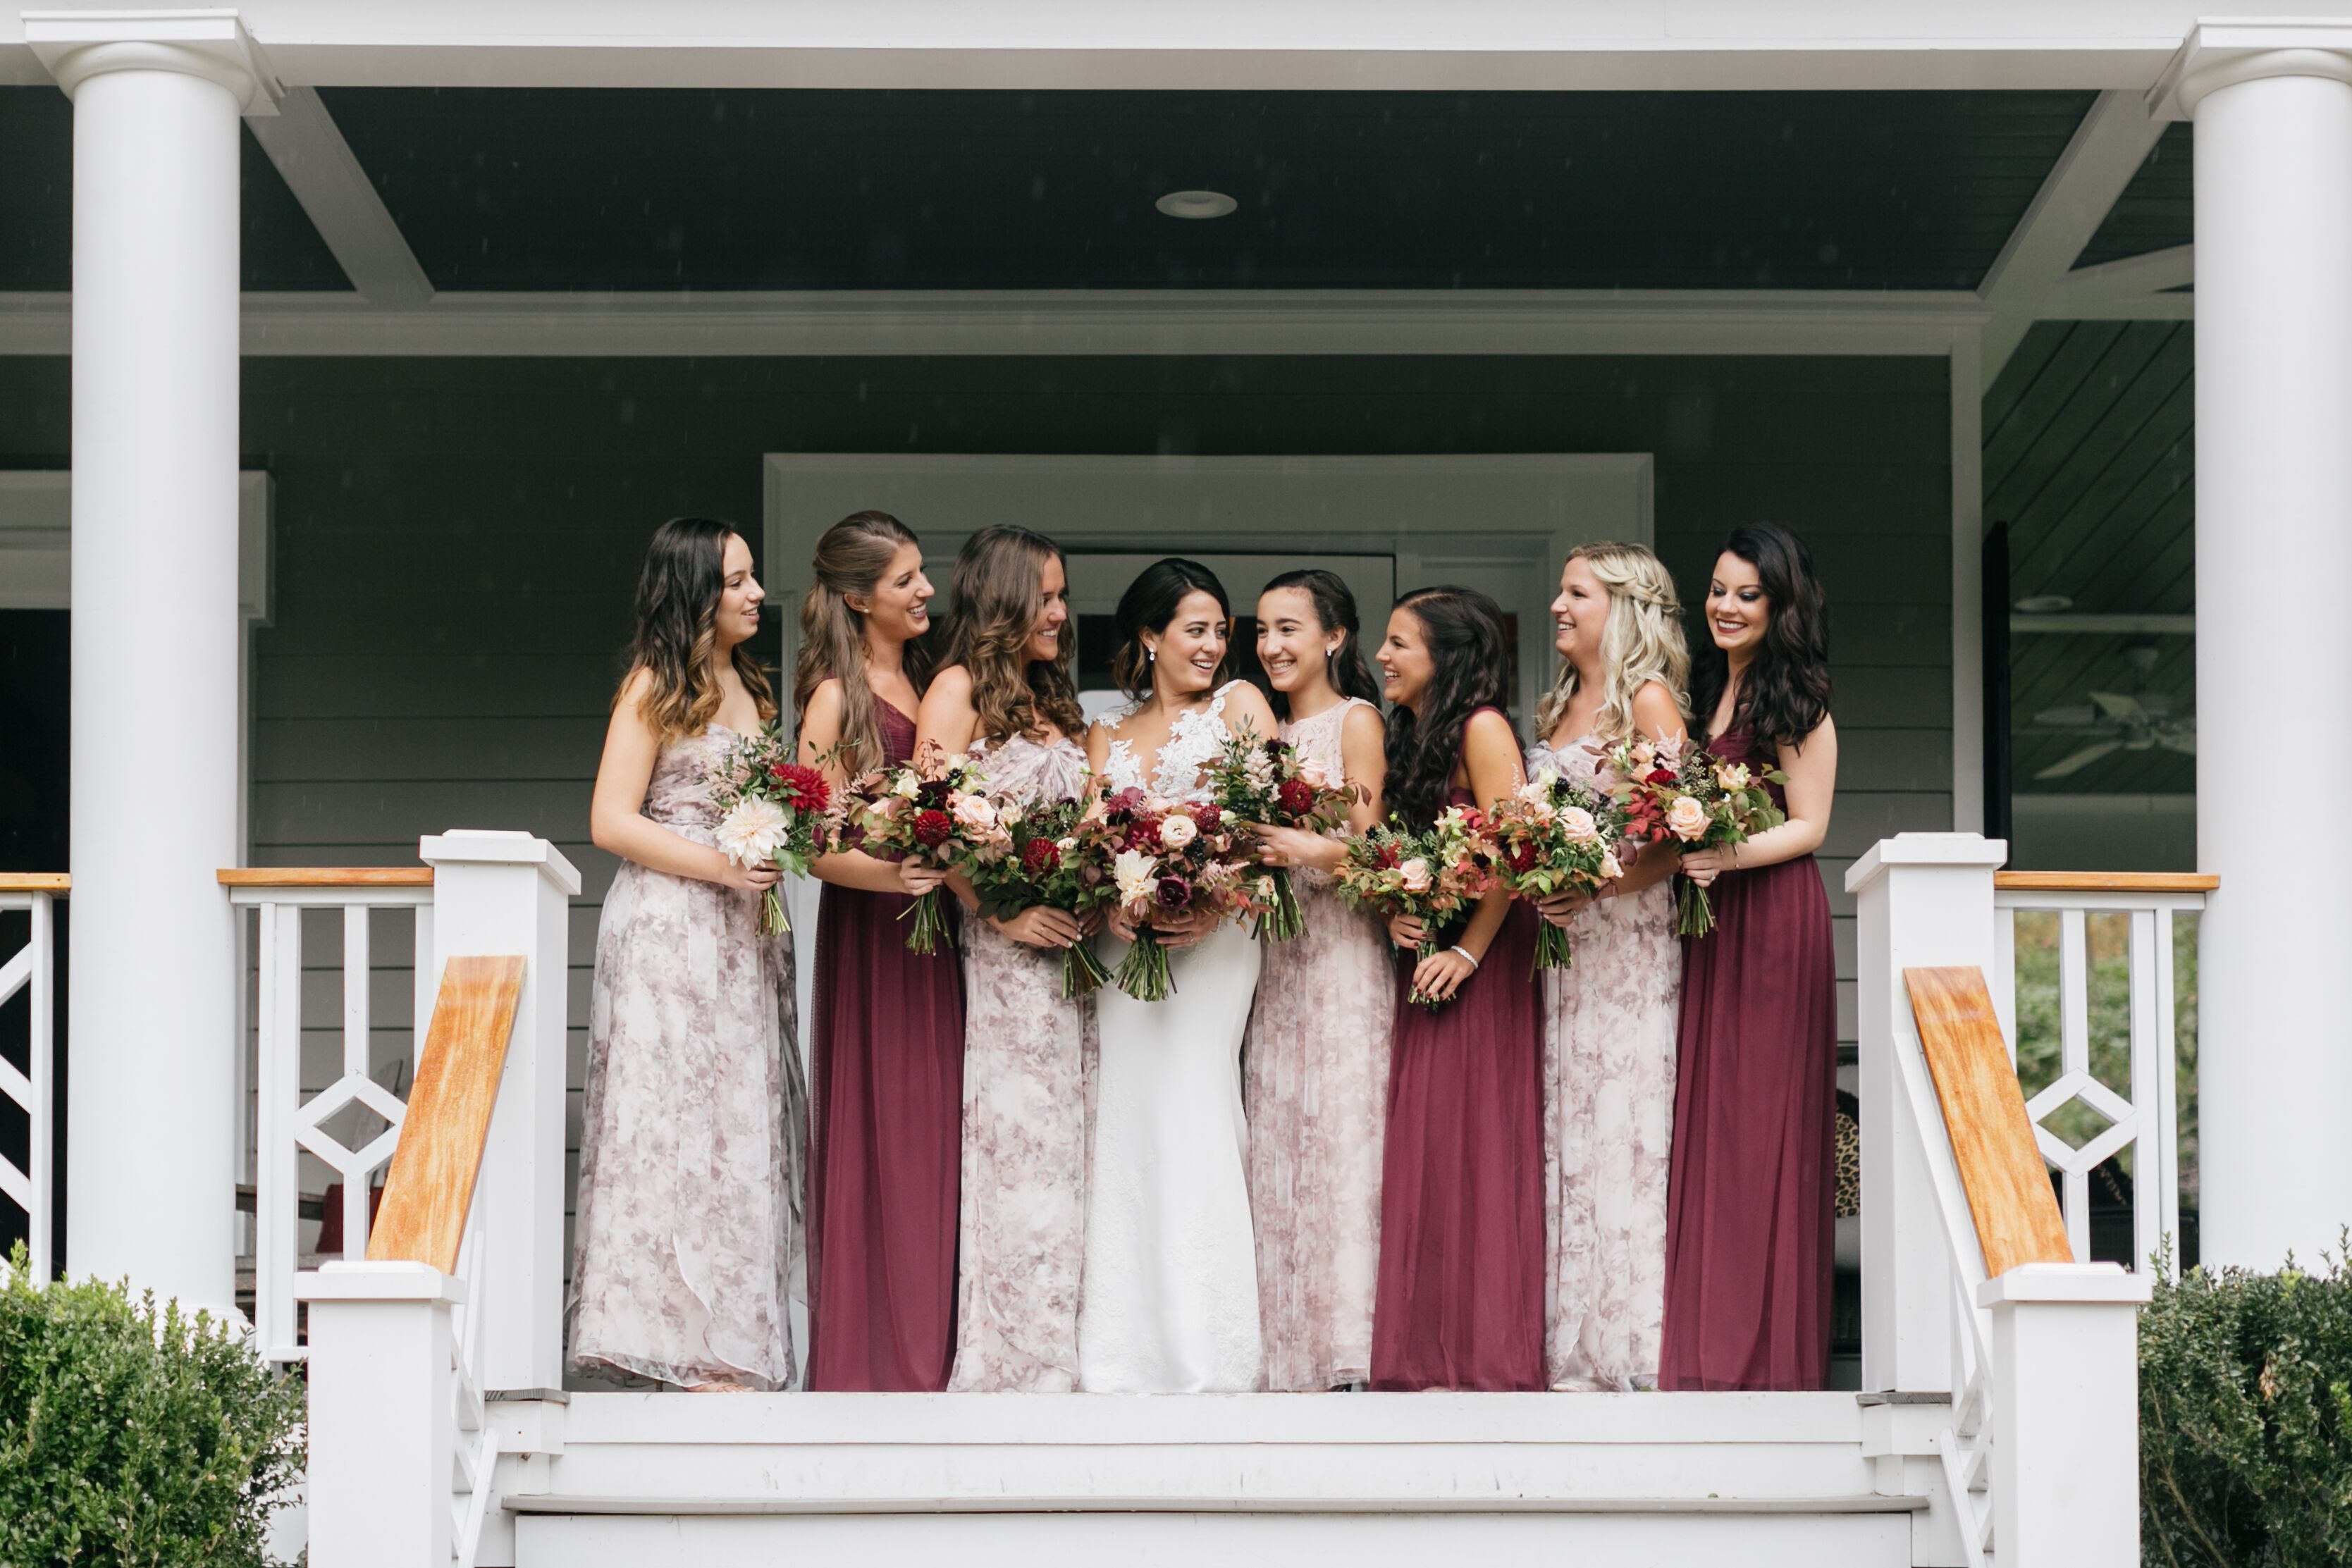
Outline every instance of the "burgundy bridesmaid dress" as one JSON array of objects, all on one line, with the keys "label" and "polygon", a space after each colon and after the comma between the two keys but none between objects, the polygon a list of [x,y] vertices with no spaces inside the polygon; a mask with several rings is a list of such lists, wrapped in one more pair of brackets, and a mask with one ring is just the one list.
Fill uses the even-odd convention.
[{"label": "burgundy bridesmaid dress", "polygon": [[[1384,1146],[1380,1253],[1370,1362],[1371,1386],[1382,1390],[1536,1391],[1545,1387],[1544,1345],[1546,1237],[1541,1186],[1543,1162],[1540,993],[1530,977],[1537,916],[1529,904],[1515,900],[1489,951],[1450,1003],[1435,1012],[1408,1001],[1412,967],[1400,961]],[[1454,804],[1473,803],[1468,790],[1455,789]]]},{"label": "burgundy bridesmaid dress", "polygon": [[[962,967],[953,950],[924,956],[906,948],[908,896],[827,886],[822,890],[816,938],[813,1025],[809,1389],[825,1391],[939,1391],[947,1385],[954,1351],[963,1033]],[[913,754],[915,725],[878,698],[876,705],[888,764],[896,766]]]},{"label": "burgundy bridesmaid dress", "polygon": [[[1753,871],[1727,870],[1709,890],[1717,927],[1706,937],[1687,938],[1668,1192],[1668,1233],[1661,1386],[1679,1390],[1802,1390],[1826,1387],[1832,1281],[1836,1017],[1832,922],[1819,868],[1811,854]],[[1752,738],[1738,723],[1708,747],[1724,761],[1751,761]]]}]

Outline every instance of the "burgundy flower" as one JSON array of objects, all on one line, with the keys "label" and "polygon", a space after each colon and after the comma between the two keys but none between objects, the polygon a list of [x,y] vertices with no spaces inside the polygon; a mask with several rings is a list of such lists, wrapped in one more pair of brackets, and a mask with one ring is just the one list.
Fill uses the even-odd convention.
[{"label": "burgundy flower", "polygon": [[1192,806],[1188,810],[1199,831],[1203,833],[1215,833],[1222,827],[1223,817],[1222,810],[1216,804],[1204,802]]},{"label": "burgundy flower", "polygon": [[1149,853],[1157,852],[1160,847],[1160,823],[1157,820],[1139,819],[1129,824],[1128,846]]},{"label": "burgundy flower", "polygon": [[944,811],[927,808],[917,814],[911,826],[915,839],[927,849],[937,849],[953,835],[953,822]]},{"label": "burgundy flower", "polygon": [[1283,810],[1294,817],[1304,817],[1313,810],[1315,803],[1315,790],[1303,779],[1292,778],[1282,781],[1277,792],[1278,802]]},{"label": "burgundy flower", "polygon": [[1023,850],[1022,862],[1024,874],[1034,878],[1040,877],[1060,866],[1061,855],[1057,844],[1051,839],[1038,838],[1030,841]]},{"label": "burgundy flower", "polygon": [[781,793],[787,801],[798,810],[811,811],[824,811],[830,803],[830,783],[817,769],[793,763],[777,763],[769,769],[771,776],[782,786]]},{"label": "burgundy flower", "polygon": [[1532,843],[1521,843],[1510,849],[1507,853],[1507,864],[1515,874],[1525,874],[1535,867],[1539,858],[1538,851]]},{"label": "burgundy flower", "polygon": [[1192,899],[1192,887],[1182,878],[1173,875],[1163,875],[1155,883],[1153,897],[1159,906],[1169,911],[1181,911],[1188,906]]}]

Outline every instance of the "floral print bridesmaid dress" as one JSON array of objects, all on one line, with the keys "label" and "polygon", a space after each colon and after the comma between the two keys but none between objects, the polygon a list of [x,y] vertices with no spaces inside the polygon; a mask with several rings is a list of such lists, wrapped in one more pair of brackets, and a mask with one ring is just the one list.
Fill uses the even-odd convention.
[{"label": "floral print bridesmaid dress", "polygon": [[[1013,941],[979,918],[964,923],[965,1019],[957,1340],[950,1392],[1070,1392],[1077,1385],[1076,1325],[1085,1249],[1089,1002],[1062,998],[1060,954]],[[1085,786],[1086,755],[1067,737],[1045,743],[1017,736],[990,750],[977,745],[990,787],[1031,800],[1076,799]]]},{"label": "floral print bridesmaid dress", "polygon": [[[1369,1379],[1380,1236],[1381,1180],[1395,983],[1390,942],[1381,925],[1347,904],[1324,872],[1301,870],[1292,873],[1307,929],[1290,941],[1264,943],[1264,966],[1244,1048],[1244,1093],[1249,1123],[1248,1175],[1255,1219],[1267,1388],[1273,1391],[1322,1391]],[[1285,723],[1281,736],[1334,782],[1345,781],[1341,734],[1349,713],[1362,702],[1350,698],[1297,724]]]},{"label": "floral print bridesmaid dress", "polygon": [[[760,936],[761,895],[664,873],[624,861],[604,904],[595,951],[570,1312],[572,1367],[688,1385],[718,1382],[767,1391],[791,1388],[797,1374],[788,1307],[803,1253],[806,1107],[796,1047],[791,938]],[[716,752],[737,737],[715,724],[702,736],[667,746],[658,757],[643,809],[645,816],[695,843],[709,844],[718,814],[701,780]]]}]

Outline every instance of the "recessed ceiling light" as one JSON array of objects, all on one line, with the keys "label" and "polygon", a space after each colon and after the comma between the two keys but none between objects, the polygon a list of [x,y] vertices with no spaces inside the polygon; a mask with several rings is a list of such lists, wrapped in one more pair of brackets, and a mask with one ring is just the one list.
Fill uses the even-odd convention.
[{"label": "recessed ceiling light", "polygon": [[2017,612],[2029,614],[2046,614],[2062,612],[2072,608],[2074,601],[2063,594],[2048,593],[2031,596],[2018,600],[2013,606]]},{"label": "recessed ceiling light", "polygon": [[1191,220],[1202,220],[1221,217],[1236,211],[1238,204],[1235,199],[1221,192],[1203,190],[1187,190],[1168,193],[1155,202],[1156,209],[1168,216]]}]

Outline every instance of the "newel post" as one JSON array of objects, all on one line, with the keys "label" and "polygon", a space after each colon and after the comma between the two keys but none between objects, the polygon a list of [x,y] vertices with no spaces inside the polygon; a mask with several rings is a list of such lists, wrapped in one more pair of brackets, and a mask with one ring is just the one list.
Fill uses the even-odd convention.
[{"label": "newel post", "polygon": [[2140,1562],[2137,1450],[2137,1314],[2152,1294],[2148,1274],[2126,1272],[2116,1264],[2030,1263],[1979,1285],[1977,1301],[1991,1312],[1995,1436],[1991,1458],[1994,1535],[2003,1568],[2134,1568]]},{"label": "newel post", "polygon": [[309,1304],[307,1494],[310,1562],[322,1568],[404,1568],[449,1563],[452,1552],[453,1401],[452,1306],[462,1298],[462,1282],[422,1262],[328,1262],[298,1279],[298,1295]]},{"label": "newel post", "polygon": [[1945,1226],[1931,1183],[1925,1147],[1896,1061],[1896,1049],[1919,1050],[1901,970],[1907,967],[1979,967],[1989,977],[1996,972],[1992,873],[2006,861],[2006,842],[1970,833],[1906,833],[1880,841],[1849,869],[1845,886],[1858,898],[1857,968],[1863,1241],[1863,1387],[1868,1391],[1951,1392],[1952,1282]]},{"label": "newel post", "polygon": [[553,845],[525,832],[457,830],[421,840],[420,859],[436,868],[433,963],[437,973],[452,956],[522,955],[527,960],[523,988],[471,1206],[475,1255],[467,1270],[476,1286],[467,1334],[484,1392],[560,1388],[561,1364],[569,900],[580,892],[580,875]]}]

